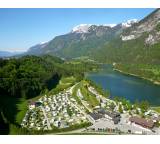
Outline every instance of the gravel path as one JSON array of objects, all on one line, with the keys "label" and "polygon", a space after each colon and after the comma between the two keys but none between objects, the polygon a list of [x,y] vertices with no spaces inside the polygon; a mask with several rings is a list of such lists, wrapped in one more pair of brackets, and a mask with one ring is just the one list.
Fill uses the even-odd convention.
[{"label": "gravel path", "polygon": [[44,108],[42,106],[41,108],[42,110],[45,118],[47,122],[47,126],[50,131],[52,129],[50,125],[50,123],[47,116]]}]

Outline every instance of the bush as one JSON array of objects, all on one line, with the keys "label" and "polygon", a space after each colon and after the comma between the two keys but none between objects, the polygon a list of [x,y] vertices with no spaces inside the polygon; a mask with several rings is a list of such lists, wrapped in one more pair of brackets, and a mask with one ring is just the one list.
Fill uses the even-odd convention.
[{"label": "bush", "polygon": [[156,27],[156,30],[159,31],[160,31],[160,23],[158,23]]},{"label": "bush", "polygon": [[119,105],[119,112],[122,113],[123,113],[122,105]]}]

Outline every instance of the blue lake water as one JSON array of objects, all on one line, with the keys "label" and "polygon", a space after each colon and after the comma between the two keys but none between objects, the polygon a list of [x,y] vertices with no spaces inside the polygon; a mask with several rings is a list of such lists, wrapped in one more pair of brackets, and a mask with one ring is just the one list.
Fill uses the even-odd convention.
[{"label": "blue lake water", "polygon": [[104,65],[102,70],[98,72],[94,72],[86,74],[86,77],[102,87],[104,90],[108,90],[110,93],[110,97],[113,98],[116,96],[125,98],[132,102],[135,102],[136,100],[141,101],[147,100],[152,106],[160,106],[160,85],[156,85],[149,81],[139,78],[132,76],[126,75],[116,71],[114,71],[111,65]]}]

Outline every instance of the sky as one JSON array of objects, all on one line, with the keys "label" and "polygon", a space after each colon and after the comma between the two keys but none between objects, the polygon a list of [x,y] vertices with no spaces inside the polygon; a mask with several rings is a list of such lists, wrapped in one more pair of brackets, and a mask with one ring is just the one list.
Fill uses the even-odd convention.
[{"label": "sky", "polygon": [[139,8],[131,9],[126,9],[118,8],[114,9],[110,8],[102,9],[103,8],[97,9],[99,8],[91,9],[68,9],[70,8],[64,9],[42,9],[0,9],[0,51],[25,51],[32,46],[42,42],[46,42],[54,38],[55,36],[65,34],[71,31],[74,26],[81,24],[115,24],[123,22],[130,19],[137,19],[139,20],[143,18],[156,9],[147,8],[137,9]]}]

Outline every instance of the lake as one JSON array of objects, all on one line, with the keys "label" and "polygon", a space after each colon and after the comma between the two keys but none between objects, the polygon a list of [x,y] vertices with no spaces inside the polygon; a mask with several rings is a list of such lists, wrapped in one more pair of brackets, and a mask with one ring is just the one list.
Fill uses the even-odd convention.
[{"label": "lake", "polygon": [[137,100],[140,102],[146,100],[150,103],[151,106],[160,106],[160,85],[156,85],[149,81],[133,76],[126,75],[116,71],[114,71],[112,66],[110,65],[103,65],[103,69],[101,71],[97,72],[87,73],[85,77],[91,80],[102,87],[104,91],[105,90],[108,90],[110,93],[110,98],[114,98],[115,96],[127,98],[130,102],[134,102]]}]

